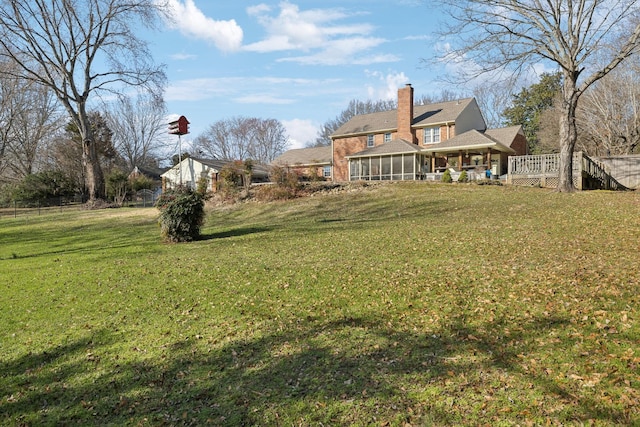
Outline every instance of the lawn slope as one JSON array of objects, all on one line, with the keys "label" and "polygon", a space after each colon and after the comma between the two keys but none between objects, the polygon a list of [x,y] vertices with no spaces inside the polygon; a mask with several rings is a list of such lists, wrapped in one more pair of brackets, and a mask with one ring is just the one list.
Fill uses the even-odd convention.
[{"label": "lawn slope", "polygon": [[637,193],[585,192],[568,195],[538,189],[409,183],[362,187],[347,192],[276,203],[250,203],[210,209],[202,240],[188,244],[161,244],[156,209],[92,211],[0,220],[0,423],[4,425],[442,425],[564,425],[568,424],[629,425],[640,423],[640,364],[639,288],[640,197]]}]

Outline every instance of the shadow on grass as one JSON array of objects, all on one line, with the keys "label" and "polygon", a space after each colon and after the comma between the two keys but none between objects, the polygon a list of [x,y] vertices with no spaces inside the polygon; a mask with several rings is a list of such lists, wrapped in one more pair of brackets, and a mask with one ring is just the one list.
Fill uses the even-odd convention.
[{"label": "shadow on grass", "polygon": [[271,231],[274,229],[271,227],[246,227],[244,228],[237,228],[229,230],[213,233],[202,233],[197,240],[199,241],[203,241],[236,237],[254,234]]},{"label": "shadow on grass", "polygon": [[[311,318],[303,319],[284,330],[222,345],[207,342],[204,337],[184,337],[163,347],[163,355],[150,358],[141,350],[137,360],[119,358],[117,336],[105,331],[99,331],[69,344],[37,354],[28,354],[2,365],[0,389],[0,423],[11,425],[126,424],[211,425],[379,424],[381,420],[395,424],[413,423],[451,425],[473,422],[462,409],[442,403],[449,397],[442,387],[458,378],[468,378],[454,387],[460,393],[478,386],[475,373],[497,369],[518,376],[542,393],[569,399],[574,407],[568,420],[579,421],[594,419],[607,423],[617,423],[625,420],[625,413],[592,399],[573,395],[550,377],[521,369],[519,355],[535,351],[535,339],[567,325],[564,319],[535,319],[507,337],[457,322],[434,334],[409,333],[394,329],[381,319],[361,317],[326,321]],[[429,399],[407,391],[415,384],[427,391],[432,386],[435,394]],[[480,359],[467,358],[471,354],[481,354]]]}]

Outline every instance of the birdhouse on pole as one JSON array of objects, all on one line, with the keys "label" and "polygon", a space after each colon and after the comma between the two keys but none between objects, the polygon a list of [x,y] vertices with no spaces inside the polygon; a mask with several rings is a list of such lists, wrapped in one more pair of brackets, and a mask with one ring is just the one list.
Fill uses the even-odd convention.
[{"label": "birdhouse on pole", "polygon": [[186,118],[185,116],[180,116],[180,118],[176,120],[169,123],[169,128],[168,133],[174,135],[183,135],[189,133],[188,126],[190,122]]}]

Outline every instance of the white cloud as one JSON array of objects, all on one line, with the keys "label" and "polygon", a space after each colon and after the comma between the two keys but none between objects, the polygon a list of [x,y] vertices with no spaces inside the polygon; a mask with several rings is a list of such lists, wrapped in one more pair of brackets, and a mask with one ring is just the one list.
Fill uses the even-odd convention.
[{"label": "white cloud", "polygon": [[429,35],[416,35],[412,36],[407,36],[402,40],[413,41],[426,41],[433,40],[433,36]]},{"label": "white cloud", "polygon": [[368,53],[388,40],[372,36],[376,27],[367,23],[336,24],[336,21],[361,15],[361,13],[348,13],[343,9],[320,9],[300,10],[299,6],[284,0],[279,5],[279,13],[274,15],[271,8],[263,4],[248,8],[247,13],[255,18],[266,31],[265,39],[243,46],[244,50],[261,53],[291,51],[309,52],[308,54],[284,58],[279,61],[296,62],[302,64],[313,65],[369,64],[383,62],[393,62],[399,60],[396,55],[386,54],[374,54]]},{"label": "white cloud", "polygon": [[317,136],[319,128],[310,120],[296,119],[291,120],[281,120],[281,122],[287,131],[289,136],[290,148],[303,148],[307,143],[315,140]]},{"label": "white cloud", "polygon": [[181,61],[195,59],[198,57],[194,54],[178,53],[176,54],[171,55],[171,58],[174,60]]},{"label": "white cloud", "polygon": [[197,79],[173,81],[165,91],[165,99],[168,101],[199,101],[212,98],[218,96],[223,96],[229,92],[229,86],[225,83],[225,79],[204,79]]},{"label": "white cloud", "polygon": [[282,62],[295,62],[306,65],[339,65],[343,64],[358,65],[368,65],[376,63],[380,63],[395,62],[401,60],[398,56],[390,54],[373,54],[363,53],[385,42],[385,39],[373,38],[354,37],[354,38],[335,40],[327,42],[322,50],[310,55],[282,58],[277,61]]},{"label": "white cloud", "polygon": [[206,40],[213,43],[219,50],[227,52],[240,50],[243,38],[243,29],[233,20],[215,20],[204,15],[202,11],[198,9],[193,0],[169,0],[169,7],[173,19],[170,25],[178,30],[185,35],[199,39]]},{"label": "white cloud", "polygon": [[373,72],[367,71],[367,75],[372,78],[378,80],[377,85],[369,85],[367,88],[369,98],[375,100],[381,99],[390,100],[396,100],[398,88],[407,83],[409,83],[409,79],[403,72],[384,74],[380,72],[374,71]]},{"label": "white cloud", "polygon": [[[292,88],[296,88],[300,97],[315,95],[319,88],[333,87],[336,83],[337,79],[315,79],[268,77],[226,77],[224,78],[203,78],[172,81],[165,93],[165,100],[170,101],[200,101],[222,96],[235,102],[244,103],[290,104],[296,102],[292,97]],[[264,92],[266,86],[270,89],[269,93]]]},{"label": "white cloud", "polygon": [[295,102],[295,100],[288,98],[284,98],[280,97],[270,94],[250,94],[250,95],[234,98],[234,101],[244,104],[267,104],[284,105],[291,104]]}]

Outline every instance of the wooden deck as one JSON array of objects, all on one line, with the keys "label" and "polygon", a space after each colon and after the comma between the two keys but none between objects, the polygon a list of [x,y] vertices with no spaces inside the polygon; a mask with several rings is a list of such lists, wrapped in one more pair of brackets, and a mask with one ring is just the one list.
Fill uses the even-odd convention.
[{"label": "wooden deck", "polygon": [[[508,160],[508,166],[507,183],[514,185],[531,186],[538,186],[548,188],[557,188],[559,181],[560,160],[558,154],[546,154],[544,155],[510,156]],[[619,190],[628,189],[612,177],[604,163],[595,160],[580,152],[575,152],[573,159],[573,182],[575,187],[580,190],[596,189]]]}]

